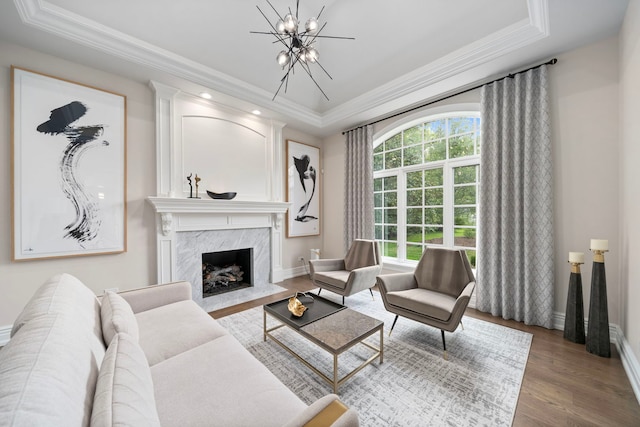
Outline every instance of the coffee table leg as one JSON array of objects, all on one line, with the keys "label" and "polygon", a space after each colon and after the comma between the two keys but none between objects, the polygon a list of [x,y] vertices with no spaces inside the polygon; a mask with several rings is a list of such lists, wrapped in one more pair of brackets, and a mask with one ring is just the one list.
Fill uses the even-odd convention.
[{"label": "coffee table leg", "polygon": [[263,341],[266,341],[267,337],[267,322],[266,317],[267,315],[265,310],[263,308]]},{"label": "coffee table leg", "polygon": [[380,344],[379,342],[380,348],[380,357],[379,361],[381,365],[383,362],[383,352],[384,354],[383,345],[383,328],[381,328],[380,331]]},{"label": "coffee table leg", "polygon": [[337,394],[338,388],[338,355],[334,355],[334,367],[333,386],[333,390],[335,394]]}]

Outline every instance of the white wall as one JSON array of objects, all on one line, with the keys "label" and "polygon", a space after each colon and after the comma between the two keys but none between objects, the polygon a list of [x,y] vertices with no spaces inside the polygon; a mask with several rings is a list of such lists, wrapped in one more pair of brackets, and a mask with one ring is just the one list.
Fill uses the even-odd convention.
[{"label": "white wall", "polygon": [[621,284],[620,294],[621,302],[621,328],[634,353],[637,367],[640,359],[640,281],[640,271],[636,264],[640,258],[640,192],[638,188],[640,181],[640,168],[638,164],[640,157],[640,24],[640,2],[631,1],[629,5],[620,37],[621,115],[620,125],[621,133],[621,219],[620,234],[621,272],[620,276]]},{"label": "white wall", "polygon": [[[618,53],[617,37],[608,40],[557,56],[559,62],[550,68],[551,97],[553,129],[555,185],[556,275],[555,310],[564,313],[568,288],[569,268],[567,261],[569,251],[584,251],[587,263],[583,269],[585,312],[588,312],[589,290],[591,272],[589,246],[590,238],[608,238],[612,251],[606,255],[610,322],[620,323],[618,262],[620,255],[618,247],[618,133]],[[344,136],[337,134],[324,140],[325,171],[331,171],[332,192],[324,192],[325,201],[324,208],[325,221],[333,223],[324,235],[324,254],[337,254],[342,252],[344,165],[345,157]],[[479,102],[479,89],[425,108],[425,112],[446,104]],[[374,125],[375,132],[403,119],[404,115]]]},{"label": "white wall", "polygon": [[[55,273],[68,272],[78,277],[97,293],[106,288],[118,287],[124,289],[151,284],[155,279],[155,222],[152,208],[144,199],[155,191],[154,117],[152,92],[147,85],[76,64],[0,41],[0,150],[1,165],[0,170],[0,198],[3,202],[0,208],[0,293],[0,327],[11,324],[38,286]],[[122,254],[33,261],[11,262],[11,205],[12,179],[10,169],[12,160],[10,155],[11,139],[10,65],[29,69],[127,95],[127,157],[127,205],[128,251]]]}]

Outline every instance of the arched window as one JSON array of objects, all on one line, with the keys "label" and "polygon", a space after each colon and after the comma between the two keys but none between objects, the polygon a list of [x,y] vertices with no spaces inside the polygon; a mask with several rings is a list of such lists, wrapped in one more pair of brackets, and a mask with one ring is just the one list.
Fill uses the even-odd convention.
[{"label": "arched window", "polygon": [[419,260],[426,246],[432,246],[465,249],[474,269],[476,258],[477,211],[480,154],[480,117],[478,111],[458,111],[420,117],[386,131],[374,139],[374,194],[375,238],[380,241],[384,257],[389,261],[412,262]]}]

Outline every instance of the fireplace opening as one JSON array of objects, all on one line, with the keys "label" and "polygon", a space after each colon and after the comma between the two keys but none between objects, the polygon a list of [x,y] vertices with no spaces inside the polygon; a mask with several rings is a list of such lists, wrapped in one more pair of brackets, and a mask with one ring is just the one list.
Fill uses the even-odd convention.
[{"label": "fireplace opening", "polygon": [[206,253],[202,253],[202,270],[203,298],[253,286],[253,248],[241,249]]}]

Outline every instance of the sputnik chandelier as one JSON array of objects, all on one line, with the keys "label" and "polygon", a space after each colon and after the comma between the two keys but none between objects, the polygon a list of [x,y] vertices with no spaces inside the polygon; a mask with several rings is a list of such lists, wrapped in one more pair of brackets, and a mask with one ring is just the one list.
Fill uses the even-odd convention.
[{"label": "sputnik chandelier", "polygon": [[299,0],[297,0],[295,14],[289,9],[288,13],[284,16],[277,11],[270,1],[266,0],[276,14],[278,18],[274,25],[260,8],[256,6],[271,27],[272,31],[261,32],[257,31],[249,31],[254,34],[265,34],[274,36],[276,40],[272,43],[281,43],[285,48],[277,54],[276,61],[286,71],[272,100],[276,98],[281,89],[286,93],[290,74],[295,74],[295,66],[297,65],[304,70],[327,100],[329,99],[312,75],[310,64],[315,62],[331,80],[332,78],[318,60],[320,56],[313,43],[319,38],[342,39],[355,40],[351,37],[343,37],[320,35],[327,23],[320,26],[319,19],[324,9],[324,5],[317,16],[309,18],[304,25],[304,29],[300,28],[298,15],[299,7]]}]

